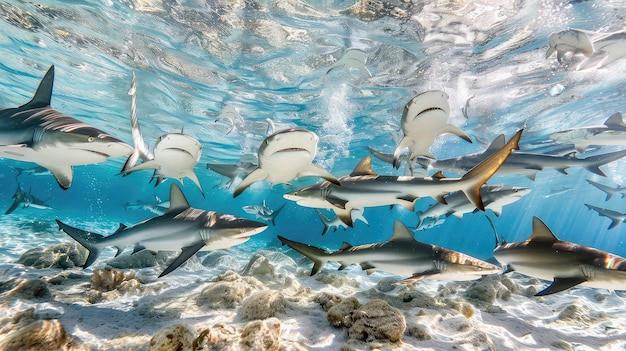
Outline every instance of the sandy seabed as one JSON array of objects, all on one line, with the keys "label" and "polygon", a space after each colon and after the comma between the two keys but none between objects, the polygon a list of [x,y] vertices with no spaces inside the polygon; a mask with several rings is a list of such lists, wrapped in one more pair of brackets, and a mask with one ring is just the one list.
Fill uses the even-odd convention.
[{"label": "sandy seabed", "polygon": [[193,258],[184,266],[163,278],[156,278],[173,254],[156,254],[146,251],[112,258],[114,250],[106,250],[93,267],[83,270],[74,266],[84,260],[86,252],[72,243],[27,251],[17,262],[0,264],[0,350],[621,350],[626,348],[626,293],[577,287],[570,291],[544,297],[533,297],[548,283],[517,274],[487,276],[475,281],[465,282],[419,281],[411,285],[395,284],[400,278],[379,271],[368,275],[355,265],[338,272],[336,264],[329,264],[317,275],[309,276],[312,262],[285,247],[255,250],[234,248],[230,251],[215,251]]}]

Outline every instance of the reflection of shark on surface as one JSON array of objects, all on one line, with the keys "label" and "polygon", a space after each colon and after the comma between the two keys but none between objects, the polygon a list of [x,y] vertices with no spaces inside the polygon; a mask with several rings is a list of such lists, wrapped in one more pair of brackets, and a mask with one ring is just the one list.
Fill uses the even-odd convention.
[{"label": "reflection of shark on surface", "polygon": [[612,145],[626,145],[626,125],[623,120],[621,113],[617,112],[612,115],[600,126],[595,126],[575,128],[570,129],[553,133],[548,138],[559,144],[573,144],[576,150],[582,153],[591,145],[601,146]]},{"label": "reflection of shark on surface", "polygon": [[[331,228],[335,233],[339,227],[342,227],[344,230],[349,226],[343,222],[340,217],[336,217],[332,220],[327,217],[319,210],[315,209],[316,212],[322,221],[324,225],[324,229],[323,230],[322,235],[325,235]],[[350,215],[354,223],[359,220],[363,222],[369,226],[368,220],[363,216],[363,210],[354,208],[351,212]]]},{"label": "reflection of shark on surface", "polygon": [[73,166],[104,162],[109,158],[127,155],[131,152],[130,146],[118,139],[90,125],[52,109],[50,105],[54,79],[54,66],[51,66],[41,81],[32,100],[20,107],[0,109],[0,156],[21,161],[33,162],[47,169],[53,174],[61,188],[67,189],[71,186],[73,178]]},{"label": "reflection of shark on surface", "polygon": [[431,158],[435,158],[428,150],[439,135],[448,133],[456,135],[469,142],[472,142],[468,135],[457,127],[447,123],[450,113],[449,97],[444,91],[427,91],[414,97],[405,105],[401,121],[402,130],[404,135],[394,151],[394,167],[399,168],[399,157],[402,151],[406,148],[410,149],[409,161],[412,162],[418,156],[425,156]]},{"label": "reflection of shark on surface", "polygon": [[577,70],[585,69],[597,62],[596,68],[600,68],[608,65],[626,55],[626,30],[609,33],[602,33],[572,28],[567,30],[551,33],[548,38],[549,42],[549,47],[545,57],[548,58],[555,52],[557,53],[557,61],[563,62],[566,53],[571,52],[575,54],[582,53],[586,58],[576,66]]},{"label": "reflection of shark on surface", "polygon": [[[201,143],[196,139],[184,133],[170,133],[160,136],[157,141],[154,148],[154,152],[150,151],[143,140],[136,112],[136,90],[135,76],[134,71],[131,86],[129,93],[132,99],[131,114],[131,118],[132,134],[134,145],[133,153],[129,156],[121,171],[124,176],[136,171],[150,169],[154,169],[152,179],[156,179],[156,186],[164,181],[164,178],[170,178],[177,179],[182,182],[182,178],[187,177],[191,179],[204,194],[203,190],[198,178],[193,169],[201,157],[202,147]],[[137,164],[140,158],[142,162]]]},{"label": "reflection of shark on surface", "polygon": [[[583,158],[578,158],[574,152],[568,154],[564,156],[513,151],[502,166],[498,171],[498,175],[524,175],[533,180],[535,179],[537,173],[547,168],[552,168],[563,174],[567,174],[566,170],[573,167],[582,167],[593,173],[606,177],[606,175],[599,167],[622,158],[626,155],[626,150],[622,150],[604,154],[594,155]],[[453,158],[435,160],[423,158],[416,158],[417,164],[426,169],[432,168],[443,171],[448,171],[460,174],[470,169],[479,162],[492,153],[500,148],[504,145],[504,135],[499,135],[483,153],[479,153],[461,156]]]},{"label": "reflection of shark on surface", "polygon": [[57,220],[58,227],[90,251],[83,268],[90,266],[97,258],[104,247],[113,246],[118,250],[116,256],[120,254],[126,246],[135,245],[135,252],[143,249],[158,251],[173,251],[181,247],[182,251],[158,277],[161,277],[171,272],[186,261],[198,251],[225,249],[248,241],[250,237],[261,232],[267,228],[267,224],[216,212],[197,209],[190,207],[183,193],[176,184],[172,184],[170,192],[170,207],[166,213],[131,226],[120,225],[119,229],[114,233],[106,237],[98,234],[74,228]]},{"label": "reflection of shark on surface", "polygon": [[282,210],[284,208],[285,204],[284,204],[276,210],[273,210],[267,207],[265,199],[263,200],[262,205],[251,205],[243,206],[242,208],[246,213],[255,215],[257,219],[261,219],[269,223],[276,225],[275,220]]},{"label": "reflection of shark on surface", "polygon": [[614,228],[618,225],[626,220],[626,214],[613,210],[599,207],[588,204],[584,204],[588,209],[596,211],[600,216],[604,216],[608,218],[612,221],[608,228],[609,230]]},{"label": "reflection of shark on surface", "polygon": [[601,33],[591,32],[594,49],[594,55],[583,60],[577,67],[577,69],[584,69],[588,67],[599,59],[600,61],[596,64],[596,68],[600,68],[606,66],[623,57],[626,56],[626,30],[609,33]]},{"label": "reflection of shark on surface", "polygon": [[14,201],[4,214],[10,214],[21,205],[24,208],[30,207],[40,209],[53,209],[44,201],[39,199],[32,195],[31,189],[27,192],[23,191],[20,184],[18,183],[16,191],[12,197]]},{"label": "reflection of shark on surface", "polygon": [[543,296],[566,290],[578,285],[613,290],[626,290],[626,260],[622,257],[593,248],[559,240],[545,224],[539,218],[533,217],[533,233],[527,240],[513,243],[498,242],[494,251],[494,257],[507,268],[506,272],[515,271],[526,275],[553,282],[550,286],[534,295]]},{"label": "reflection of shark on surface", "polygon": [[349,70],[353,68],[363,72],[369,76],[367,77],[372,77],[372,75],[365,65],[366,58],[366,54],[362,50],[354,48],[349,48],[340,59],[333,63],[327,71],[327,75],[331,71],[335,69],[340,67],[344,67]]},{"label": "reflection of shark on surface", "polygon": [[433,177],[420,178],[403,176],[381,176],[371,170],[371,157],[367,156],[356,166],[352,173],[339,179],[341,185],[337,185],[327,181],[309,186],[284,195],[285,198],[306,207],[332,209],[339,218],[345,223],[352,226],[353,222],[351,215],[351,209],[399,204],[413,212],[416,199],[423,197],[431,197],[440,202],[444,202],[444,196],[458,190],[462,191],[476,208],[484,211],[484,207],[480,194],[480,187],[495,174],[509,156],[513,149],[517,149],[522,130],[520,130],[501,148],[487,157],[460,178],[446,178],[439,174]]},{"label": "reflection of shark on surface", "polygon": [[230,134],[235,128],[242,131],[245,130],[245,122],[243,118],[240,114],[238,109],[235,107],[230,105],[226,105],[222,110],[219,116],[215,120],[216,124],[221,121],[226,121],[231,126],[226,130],[221,130],[226,134]]},{"label": "reflection of shark on surface", "polygon": [[328,261],[336,261],[340,263],[339,271],[352,264],[357,264],[370,275],[375,271],[382,271],[408,277],[400,282],[405,283],[417,280],[424,279],[465,281],[477,279],[485,275],[498,273],[501,269],[499,267],[459,252],[417,241],[400,221],[395,220],[393,235],[387,242],[354,246],[344,243],[341,249],[331,252],[312,246],[292,241],[281,236],[277,236],[282,243],[312,260],[314,265],[311,271],[311,275],[317,274]]},{"label": "reflection of shark on surface", "polygon": [[[467,213],[471,213],[476,211],[475,207],[462,192],[454,192],[444,197],[446,204],[440,203],[436,203],[423,212],[418,212],[417,215],[419,220],[418,229],[425,229],[443,223],[439,218],[453,216],[462,219],[463,215]],[[532,189],[519,187],[511,187],[499,185],[491,185],[485,184],[480,189],[481,196],[486,210],[490,208],[498,217],[501,214],[503,207],[517,201],[530,192]],[[432,224],[430,227],[426,223]]]},{"label": "reflection of shark on surface", "polygon": [[307,176],[317,176],[334,183],[338,185],[338,180],[332,174],[318,166],[311,163],[317,152],[318,136],[314,133],[304,129],[292,128],[275,132],[266,138],[262,143],[258,151],[258,156],[259,164],[257,168],[245,177],[235,190],[233,196],[236,197],[252,184],[258,181],[265,180],[273,184],[286,183],[296,178]]},{"label": "reflection of shark on surface", "polygon": [[565,54],[571,52],[575,54],[581,53],[587,57],[591,56],[594,51],[593,45],[588,35],[583,31],[576,29],[569,29],[563,31],[551,33],[548,38],[549,43],[549,47],[545,55],[546,59],[556,52],[558,63],[564,62]]},{"label": "reflection of shark on surface", "polygon": [[132,209],[133,210],[145,210],[155,214],[156,215],[163,215],[167,211],[170,206],[169,200],[165,201],[161,200],[158,196],[155,195],[155,202],[146,202],[139,200],[134,203],[127,203],[125,206],[126,210]]},{"label": "reflection of shark on surface", "polygon": [[609,201],[612,197],[613,195],[620,194],[623,199],[626,194],[626,187],[622,186],[619,186],[619,185],[614,188],[588,179],[587,182],[592,185],[604,192],[606,193],[606,197],[605,201]]},{"label": "reflection of shark on surface", "polygon": [[206,164],[207,168],[221,175],[229,178],[228,182],[225,185],[226,188],[230,188],[237,180],[240,177],[245,177],[258,167],[257,163],[256,156],[250,157],[244,157],[245,155],[236,163],[232,164]]}]

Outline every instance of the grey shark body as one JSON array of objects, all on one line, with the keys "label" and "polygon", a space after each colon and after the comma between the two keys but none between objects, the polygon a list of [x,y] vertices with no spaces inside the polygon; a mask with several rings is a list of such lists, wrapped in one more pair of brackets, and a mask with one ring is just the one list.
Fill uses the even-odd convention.
[{"label": "grey shark body", "polygon": [[[575,167],[582,167],[595,174],[605,177],[607,176],[599,167],[622,158],[626,156],[626,150],[612,152],[580,158],[573,152],[563,156],[555,155],[521,152],[514,151],[507,159],[498,171],[498,175],[524,175],[533,180],[535,179],[537,173],[548,168],[554,169],[563,174],[567,174],[567,169]],[[448,171],[460,174],[467,171],[504,145],[504,136],[500,135],[490,145],[485,152],[452,158],[436,160],[421,158],[417,158],[417,163],[424,168],[431,168],[444,171]]]},{"label": "grey shark body", "polygon": [[217,212],[191,208],[177,184],[172,184],[170,192],[170,208],[165,214],[147,220],[128,227],[123,225],[112,235],[104,236],[72,227],[57,220],[58,227],[90,251],[83,268],[90,266],[96,259],[103,248],[111,246],[117,248],[119,254],[127,246],[135,245],[136,249],[143,248],[156,251],[172,251],[182,249],[181,254],[159,275],[161,277],[171,272],[199,251],[226,249],[245,242],[253,235],[260,233],[267,228],[267,224]]},{"label": "grey shark body", "polygon": [[387,242],[355,246],[344,243],[343,247],[339,250],[331,252],[312,246],[292,241],[280,236],[278,237],[283,244],[290,247],[313,261],[314,265],[311,271],[311,275],[317,274],[327,261],[336,261],[340,263],[340,271],[351,264],[357,264],[369,274],[376,270],[409,277],[401,282],[408,282],[421,279],[448,280],[472,280],[477,279],[484,275],[497,273],[501,271],[499,267],[459,252],[417,241],[400,221],[395,221],[393,235]]},{"label": "grey shark body", "polygon": [[242,159],[236,163],[232,164],[206,164],[207,168],[221,175],[230,178],[226,184],[226,188],[230,188],[235,182],[239,177],[245,177],[253,171],[258,167],[256,162],[250,162]]},{"label": "grey shark body", "polygon": [[252,184],[258,181],[265,180],[272,184],[286,183],[296,178],[306,176],[317,176],[332,182],[338,185],[338,180],[332,174],[318,166],[311,163],[316,154],[317,150],[318,136],[314,133],[304,129],[294,128],[290,128],[273,133],[264,140],[258,150],[258,156],[259,164],[257,168],[245,177],[235,190],[233,196],[236,197]]},{"label": "grey shark body", "polygon": [[444,196],[458,190],[462,191],[476,208],[484,210],[484,206],[480,196],[480,188],[498,169],[502,165],[513,149],[518,148],[518,144],[521,134],[521,129],[511,140],[500,149],[490,155],[460,178],[431,177],[421,178],[402,176],[382,176],[375,173],[371,170],[371,160],[368,155],[359,163],[351,174],[340,178],[340,185],[324,182],[300,189],[284,195],[285,198],[296,202],[302,206],[316,208],[331,208],[343,222],[351,226],[353,221],[350,215],[353,209],[399,204],[413,211],[415,200],[421,197],[432,197],[440,202],[444,202]]},{"label": "grey shark body", "polygon": [[[440,203],[436,203],[423,212],[418,212],[417,215],[419,220],[418,229],[425,229],[428,222],[433,223],[440,224],[439,218],[444,217],[454,216],[460,219],[467,213],[471,213],[476,211],[476,207],[472,204],[462,192],[454,192],[445,197],[446,204]],[[486,184],[481,187],[480,192],[486,210],[490,208],[498,217],[501,214],[503,207],[517,201],[530,192],[530,188],[504,186],[500,185],[490,185]]]},{"label": "grey shark body", "polygon": [[604,216],[611,219],[611,223],[608,228],[609,230],[614,228],[618,225],[626,220],[626,214],[615,210],[603,208],[595,206],[589,204],[585,204],[588,209],[596,211],[600,216]]},{"label": "grey shark body", "polygon": [[12,197],[14,201],[4,214],[10,214],[16,209],[21,206],[24,208],[30,207],[40,209],[53,209],[45,201],[41,200],[36,197],[32,195],[31,191],[27,192],[23,191],[19,182],[16,191]]},{"label": "grey shark body", "polygon": [[129,209],[136,210],[143,210],[148,211],[157,215],[163,215],[168,210],[170,206],[170,200],[165,201],[161,200],[158,196],[155,196],[155,201],[151,202],[146,202],[139,200],[134,203],[128,203],[124,206],[128,211]]},{"label": "grey shark body", "polygon": [[57,111],[50,107],[54,78],[54,66],[51,66],[42,79],[36,92],[31,101],[17,108],[8,108],[0,109],[0,157],[4,157],[22,161],[33,162],[49,170],[63,189],[67,189],[71,186],[73,178],[73,166],[105,162],[108,158],[128,155],[132,150],[129,145],[114,137],[92,126]]},{"label": "grey shark body", "polygon": [[551,134],[549,138],[555,142],[561,144],[573,144],[576,150],[582,153],[588,148],[593,145],[599,146],[616,145],[626,145],[626,124],[623,120],[622,114],[618,112],[612,115],[605,121],[603,125],[575,128],[557,132]]},{"label": "grey shark body", "polygon": [[409,159],[411,163],[417,156],[422,155],[431,158],[435,158],[428,150],[439,135],[448,133],[456,135],[469,142],[472,142],[468,135],[455,126],[448,124],[448,119],[450,114],[449,97],[445,92],[434,90],[421,93],[414,97],[405,105],[401,121],[401,125],[404,136],[399,143],[394,152],[394,167],[399,168],[399,158],[402,151],[408,147],[410,151]]},{"label": "grey shark body", "polygon": [[611,199],[613,195],[620,194],[623,199],[626,194],[626,187],[622,186],[611,187],[594,181],[588,179],[587,182],[592,185],[604,192],[606,193],[606,197],[605,201],[607,201]]},{"label": "grey shark body", "polygon": [[[155,186],[163,182],[165,178],[172,178],[181,181],[186,177],[192,180],[204,195],[203,190],[198,178],[193,169],[200,159],[202,152],[202,145],[196,138],[184,133],[170,133],[162,135],[158,138],[154,147],[154,151],[150,151],[143,139],[139,125],[136,110],[136,89],[135,76],[133,72],[131,87],[129,94],[132,98],[131,113],[131,130],[134,146],[133,152],[128,158],[121,171],[122,175],[127,175],[136,171],[143,170],[153,170],[153,175],[151,180],[156,179]],[[142,162],[137,164],[140,158]]]},{"label": "grey shark body", "polygon": [[508,271],[516,271],[523,274],[552,282],[550,286],[539,292],[534,296],[542,296],[560,292],[571,288],[577,285],[614,290],[626,290],[626,260],[622,257],[593,248],[559,240],[545,224],[539,218],[533,217],[533,233],[526,241],[511,243],[499,242],[494,250],[494,256],[501,264],[506,266]]}]

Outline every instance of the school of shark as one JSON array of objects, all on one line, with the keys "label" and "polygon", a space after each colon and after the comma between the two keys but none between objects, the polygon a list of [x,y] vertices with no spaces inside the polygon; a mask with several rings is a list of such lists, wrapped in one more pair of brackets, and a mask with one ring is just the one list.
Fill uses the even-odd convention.
[{"label": "school of shark", "polygon": [[[246,120],[235,105],[222,105],[212,121],[190,121],[187,126],[167,125],[170,131],[155,135],[153,124],[162,122],[142,113],[137,105],[155,98],[141,94],[144,74],[129,70],[121,74],[130,78],[122,96],[129,99],[130,111],[116,111],[117,115],[130,115],[127,125],[107,124],[95,119],[93,125],[81,117],[72,117],[58,110],[69,110],[67,101],[55,102],[55,85],[70,86],[72,77],[85,72],[64,68],[60,76],[52,61],[45,69],[39,66],[27,74],[40,77],[29,101],[12,101],[12,107],[0,108],[0,161],[9,160],[16,178],[2,181],[15,190],[4,216],[34,208],[54,220],[60,231],[89,251],[82,268],[98,265],[101,252],[108,247],[116,249],[116,257],[129,247],[134,255],[143,250],[177,252],[160,273],[159,278],[166,279],[198,252],[232,248],[279,225],[289,207],[305,211],[324,229],[315,237],[296,241],[287,231],[274,236],[279,242],[310,261],[310,275],[329,269],[327,262],[338,262],[340,271],[353,264],[361,267],[365,275],[378,271],[398,276],[397,284],[410,284],[423,279],[458,281],[475,280],[488,275],[515,272],[547,282],[535,296],[551,295],[579,287],[626,291],[626,259],[602,249],[559,239],[570,234],[553,232],[554,218],[544,221],[542,212],[514,207],[537,189],[542,173],[555,172],[569,180],[582,175],[578,186],[606,194],[605,204],[578,198],[586,216],[606,217],[606,228],[613,231],[626,221],[626,212],[609,200],[625,197],[626,184],[614,184],[608,179],[616,164],[626,157],[626,124],[620,110],[609,111],[601,125],[582,125],[562,117],[557,130],[541,131],[540,123],[493,123],[493,128],[466,124],[480,100],[474,96],[452,96],[443,85],[413,91],[410,98],[395,102],[397,113],[388,117],[399,130],[380,145],[380,137],[368,147],[367,154],[355,161],[329,160],[333,151],[340,155],[350,141],[297,119],[256,121]],[[136,200],[141,194],[129,194],[125,209],[148,212],[151,217],[133,224],[121,224],[113,233],[97,233],[86,226],[68,224],[61,205],[38,195],[23,179],[33,177],[53,179],[66,193],[79,181],[76,167],[124,162],[113,176],[129,182],[144,178],[156,188],[168,188],[167,200],[154,195],[154,201]],[[544,37],[543,62],[573,74],[609,69],[626,61],[626,32],[564,28]],[[482,216],[494,221],[510,210],[533,227],[524,241],[506,242],[507,233],[500,233],[493,222],[491,237],[496,238],[491,257],[478,258],[464,252],[422,241],[423,233],[440,231],[447,223]],[[203,162],[206,156],[217,159],[210,146],[216,142],[195,137],[193,129],[206,124],[224,138],[254,130],[263,136],[259,143],[256,138],[236,163]],[[362,47],[349,47],[331,62],[320,63],[322,77],[343,76],[367,80],[377,79],[377,71]],[[343,239],[341,247],[330,249],[327,241],[379,224],[382,210],[395,219],[386,231],[392,235],[378,241],[354,245]],[[222,213],[217,202],[208,201],[228,191],[228,201],[250,201],[236,213]],[[211,205],[193,207],[184,192],[195,191],[184,184],[191,182],[196,192]],[[471,146],[470,152],[454,156],[440,152],[449,145]],[[253,194],[280,193],[280,203]],[[545,96],[560,96],[564,87],[554,86]],[[208,187],[207,176],[224,180],[219,186]],[[320,143],[335,145],[320,157]],[[395,82],[386,82],[377,88],[383,90]],[[410,215],[415,226],[402,222]],[[139,122],[148,132],[145,139]],[[367,94],[358,103],[367,104]]]}]

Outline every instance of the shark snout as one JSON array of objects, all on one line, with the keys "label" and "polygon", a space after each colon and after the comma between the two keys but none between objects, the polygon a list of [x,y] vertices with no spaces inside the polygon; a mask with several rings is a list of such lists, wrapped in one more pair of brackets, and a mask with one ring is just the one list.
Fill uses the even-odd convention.
[{"label": "shark snout", "polygon": [[227,229],[231,232],[231,237],[234,239],[247,239],[252,236],[258,234],[262,232],[269,227],[267,223],[261,222],[256,221],[243,218],[233,218],[225,221],[221,226],[222,228]]}]

